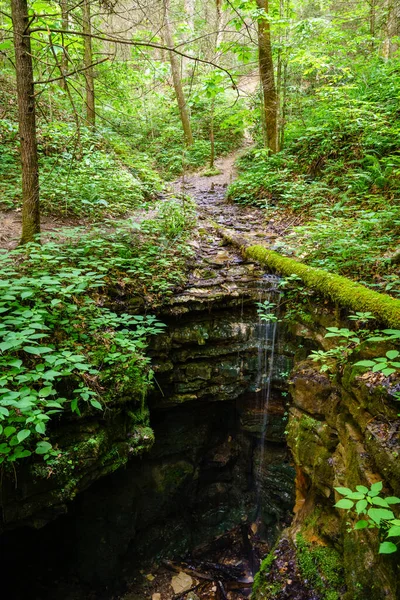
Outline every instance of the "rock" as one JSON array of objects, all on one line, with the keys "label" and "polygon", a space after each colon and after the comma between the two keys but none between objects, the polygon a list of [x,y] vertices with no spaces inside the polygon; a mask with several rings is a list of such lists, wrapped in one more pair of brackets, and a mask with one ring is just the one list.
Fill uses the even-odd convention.
[{"label": "rock", "polygon": [[193,580],[190,576],[185,573],[181,571],[178,575],[174,576],[171,581],[171,585],[173,589],[175,594],[181,594],[190,589],[193,585]]},{"label": "rock", "polygon": [[154,593],[152,596],[152,600],[161,600],[161,594],[159,593]]}]

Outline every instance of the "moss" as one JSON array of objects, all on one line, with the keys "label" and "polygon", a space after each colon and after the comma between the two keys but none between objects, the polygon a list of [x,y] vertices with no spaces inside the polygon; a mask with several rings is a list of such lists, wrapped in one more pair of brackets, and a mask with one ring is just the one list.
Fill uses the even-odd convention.
[{"label": "moss", "polygon": [[221,234],[228,242],[241,247],[242,254],[248,259],[254,260],[274,270],[283,275],[298,275],[307,287],[318,292],[343,307],[362,312],[371,312],[377,320],[393,327],[400,328],[400,301],[389,296],[373,291],[358,283],[341,276],[330,273],[322,269],[308,266],[289,257],[285,257],[274,251],[268,249],[261,245],[243,246],[243,240],[232,235],[225,230],[221,230]]},{"label": "moss", "polygon": [[340,591],[344,584],[344,573],[342,559],[338,552],[333,548],[322,546],[318,546],[307,543],[302,535],[298,534],[296,539],[297,551],[297,562],[303,578],[314,588],[320,593],[325,600],[338,600],[341,596]]},{"label": "moss", "polygon": [[266,557],[262,562],[259,570],[254,577],[254,581],[252,591],[252,598],[256,598],[259,592],[264,592],[267,584],[265,580],[271,569],[271,567],[276,557],[273,549]]}]

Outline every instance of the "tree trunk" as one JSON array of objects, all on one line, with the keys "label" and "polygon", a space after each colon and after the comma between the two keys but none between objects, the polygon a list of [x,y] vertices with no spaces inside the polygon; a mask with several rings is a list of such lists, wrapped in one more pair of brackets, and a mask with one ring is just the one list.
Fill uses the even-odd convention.
[{"label": "tree trunk", "polygon": [[[61,17],[62,27],[63,30],[68,30],[69,26],[68,9],[68,0],[60,0]],[[64,34],[62,34],[62,38],[63,52],[61,60],[61,75],[65,75],[67,71],[68,65],[68,59],[67,54],[65,49],[64,38]],[[59,83],[60,87],[65,90],[66,86],[66,82],[64,76]]]},{"label": "tree trunk", "polygon": [[[277,116],[278,108],[278,104],[275,83],[270,30],[270,22],[266,19],[260,19],[258,26],[258,37],[259,67],[263,97],[265,126],[267,135],[267,144],[271,153],[275,153],[279,150],[278,135],[278,120]],[[268,15],[268,0],[257,0],[257,6]]]},{"label": "tree trunk", "polygon": [[86,88],[86,118],[87,124],[91,127],[95,127],[95,104],[94,81],[94,76],[92,64],[93,63],[91,29],[91,21],[90,0],[83,0],[83,33],[85,34],[84,39],[84,59]]},{"label": "tree trunk", "polygon": [[210,129],[210,168],[212,169],[214,168],[215,154],[215,146],[214,125],[214,124],[215,102],[212,98],[211,104],[211,108]]},{"label": "tree trunk", "polygon": [[[189,114],[180,76],[180,65],[175,53],[170,51],[169,55],[171,67],[172,77],[182,124],[187,147],[193,145],[193,137],[191,129]],[[169,0],[164,0],[164,35],[167,45],[171,48],[174,46],[169,18]]]},{"label": "tree trunk", "polygon": [[399,47],[393,40],[393,38],[398,36],[400,32],[400,5],[399,0],[386,0],[386,33],[383,48],[383,55],[386,60],[392,57]]},{"label": "tree trunk", "polygon": [[33,71],[27,0],[12,0],[11,5],[13,28],[18,102],[20,149],[22,172],[22,233],[21,240],[22,244],[33,241],[35,235],[40,234],[39,176],[36,131],[36,123],[34,89]]},{"label": "tree trunk", "polygon": [[369,24],[371,40],[371,50],[373,51],[375,47],[375,43],[376,23],[376,7],[375,0],[370,0],[370,5],[369,3],[370,8],[369,15]]},{"label": "tree trunk", "polygon": [[215,46],[217,50],[222,40],[222,0],[216,0],[216,37]]}]

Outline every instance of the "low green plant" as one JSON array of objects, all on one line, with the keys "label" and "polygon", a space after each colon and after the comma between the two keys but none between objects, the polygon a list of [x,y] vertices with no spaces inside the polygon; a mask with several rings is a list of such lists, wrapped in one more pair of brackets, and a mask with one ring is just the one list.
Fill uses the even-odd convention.
[{"label": "low green plant", "polygon": [[[385,496],[379,495],[383,488],[383,484],[381,481],[373,484],[368,488],[362,485],[356,486],[356,491],[343,487],[336,487],[335,490],[344,497],[335,504],[336,508],[343,509],[351,513],[363,518],[359,520],[352,526],[352,530],[357,531],[364,529],[378,529],[381,538],[379,549],[379,554],[391,554],[397,551],[400,538],[400,519],[396,518],[394,513],[391,509],[392,505],[400,504],[400,498],[393,496]],[[397,538],[399,540],[396,544],[394,541]]]},{"label": "low green plant", "polygon": [[[161,213],[141,224],[120,223],[92,232],[77,230],[61,232],[62,241],[27,245],[14,251],[0,253],[0,312],[2,319],[0,326],[0,463],[11,463],[35,453],[49,460],[60,452],[52,445],[50,428],[52,418],[68,411],[77,415],[105,408],[110,397],[128,386],[140,402],[151,381],[152,372],[146,350],[148,337],[162,332],[163,326],[154,316],[116,312],[105,306],[102,298],[115,288],[131,297],[135,295],[147,296],[154,302],[168,294],[183,278],[188,248],[184,241],[193,223],[186,216],[172,232],[176,244],[171,244],[171,224],[165,217],[168,205],[166,200]],[[173,203],[171,210],[175,215],[176,207]]]},{"label": "low green plant", "polygon": [[273,322],[277,322],[279,320],[277,315],[275,314],[276,304],[267,300],[262,302],[256,302],[257,309],[257,313],[261,321],[264,321],[269,323]]},{"label": "low green plant", "polygon": [[359,366],[369,368],[373,373],[377,372],[381,372],[383,375],[388,376],[392,374],[397,372],[400,368],[400,361],[396,360],[400,356],[400,352],[395,350],[389,350],[384,357],[380,357],[374,358],[370,360],[365,360],[359,361],[353,366]]}]

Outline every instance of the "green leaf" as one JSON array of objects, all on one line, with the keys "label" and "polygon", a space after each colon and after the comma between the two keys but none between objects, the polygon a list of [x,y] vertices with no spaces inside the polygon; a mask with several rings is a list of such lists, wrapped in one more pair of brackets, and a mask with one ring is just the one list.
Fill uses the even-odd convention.
[{"label": "green leaf", "polygon": [[368,488],[364,486],[360,485],[358,485],[357,487],[356,485],[356,490],[363,493],[364,494],[368,493]]},{"label": "green leaf", "polygon": [[335,487],[334,489],[340,494],[346,496],[352,493],[352,490],[348,488],[344,487]]},{"label": "green leaf", "polygon": [[386,500],[378,496],[379,497],[373,497],[372,499],[372,503],[375,505],[383,507],[388,507],[388,504]]},{"label": "green leaf", "polygon": [[8,438],[15,433],[16,429],[16,428],[12,426],[9,426],[4,429],[4,434],[6,438]]},{"label": "green leaf", "polygon": [[392,526],[387,533],[387,537],[399,537],[400,535],[400,526]]},{"label": "green leaf", "polygon": [[35,452],[40,455],[46,454],[50,449],[51,451],[52,446],[51,444],[45,441],[41,441],[37,443],[37,444]]},{"label": "green leaf", "polygon": [[379,549],[379,553],[382,554],[389,554],[393,553],[397,551],[397,547],[394,543],[390,542],[384,542],[380,544]]},{"label": "green leaf", "polygon": [[383,485],[382,481],[378,481],[380,482],[373,483],[370,488],[370,491],[373,492],[378,492],[378,493],[383,489]]},{"label": "green leaf", "polygon": [[354,364],[354,366],[370,367],[374,367],[376,363],[374,361],[366,360],[362,360],[364,361],[360,361]]},{"label": "green leaf", "polygon": [[396,369],[390,368],[384,368],[386,369],[382,369],[382,371],[383,375],[388,376],[395,373],[396,371]]},{"label": "green leaf", "polygon": [[40,346],[26,346],[22,348],[24,349],[23,350],[28,353],[38,355],[54,351],[54,349],[52,348]]},{"label": "green leaf", "polygon": [[368,527],[368,521],[364,520],[361,520],[357,522],[354,527],[355,530],[360,530],[365,528]]},{"label": "green leaf", "polygon": [[396,497],[386,497],[385,499],[388,504],[399,504],[400,502],[400,498]]},{"label": "green leaf", "polygon": [[18,442],[20,443],[30,436],[31,432],[30,430],[25,429],[20,431],[19,431],[17,435]]},{"label": "green leaf", "polygon": [[96,399],[92,399],[91,398],[90,403],[93,407],[97,409],[102,410],[102,406],[99,401],[95,400]]},{"label": "green leaf", "polygon": [[375,523],[380,524],[381,520],[389,520],[394,518],[394,515],[392,511],[382,508],[371,508],[368,510],[368,514]]},{"label": "green leaf", "polygon": [[363,499],[356,503],[356,510],[357,514],[360,514],[365,511],[365,509],[368,505],[368,504],[367,500]]},{"label": "green leaf", "polygon": [[354,506],[354,502],[345,498],[340,500],[334,505],[334,506],[338,508],[345,509],[349,509],[353,507]]},{"label": "green leaf", "polygon": [[43,435],[44,433],[45,435],[46,427],[46,426],[44,422],[40,422],[36,424],[35,428],[36,432]]},{"label": "green leaf", "polygon": [[392,360],[398,357],[400,353],[398,351],[394,350],[389,350],[391,351],[386,352],[386,356],[390,359]]},{"label": "green leaf", "polygon": [[360,500],[364,499],[365,496],[366,495],[360,492],[352,492],[352,493],[347,495],[347,498],[354,500]]}]

